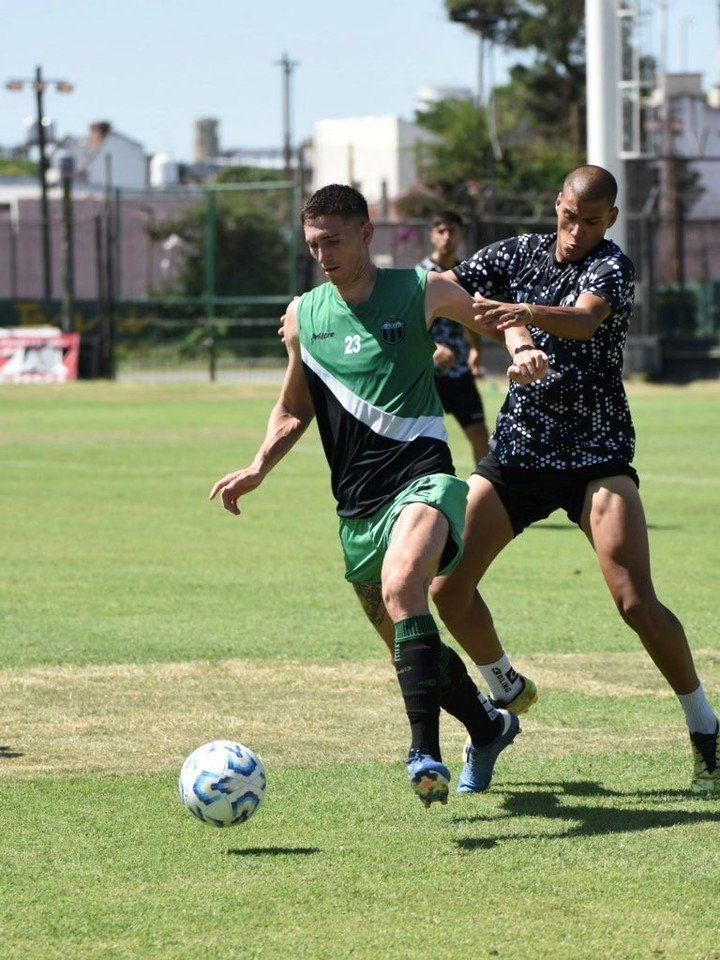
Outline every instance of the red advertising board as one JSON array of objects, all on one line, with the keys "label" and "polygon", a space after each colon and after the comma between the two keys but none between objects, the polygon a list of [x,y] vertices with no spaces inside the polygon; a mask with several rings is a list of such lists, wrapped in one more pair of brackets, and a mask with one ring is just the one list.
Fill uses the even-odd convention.
[{"label": "red advertising board", "polygon": [[64,333],[55,328],[0,328],[0,382],[64,382],[77,379],[80,339],[79,333]]}]

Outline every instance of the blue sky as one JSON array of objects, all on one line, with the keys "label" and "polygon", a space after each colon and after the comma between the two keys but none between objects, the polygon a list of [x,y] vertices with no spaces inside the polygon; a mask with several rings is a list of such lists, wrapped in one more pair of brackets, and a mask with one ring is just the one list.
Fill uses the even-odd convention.
[{"label": "blue sky", "polygon": [[[48,77],[66,79],[76,84],[75,93],[65,96],[52,91],[47,96],[45,112],[55,120],[59,135],[84,133],[91,121],[110,120],[115,128],[142,142],[148,152],[167,152],[180,160],[192,159],[194,119],[209,116],[220,120],[221,146],[279,146],[282,138],[281,70],[276,64],[285,50],[299,64],[293,76],[293,140],[307,137],[316,119],[390,113],[412,119],[417,90],[423,85],[476,87],[478,42],[465,28],[447,21],[442,0],[333,0],[271,0],[249,3],[238,0],[208,0],[203,4],[186,0],[25,0],[5,7],[0,35],[0,80],[32,76],[38,64]],[[705,87],[720,83],[720,63],[717,0],[667,0],[668,69],[704,72]],[[35,112],[32,92],[11,93],[0,90],[0,144],[13,145],[24,139],[24,119]],[[643,0],[644,8],[656,11],[646,22],[645,35],[653,53],[660,54],[662,0]],[[507,57],[497,54],[496,77],[501,80]]]}]

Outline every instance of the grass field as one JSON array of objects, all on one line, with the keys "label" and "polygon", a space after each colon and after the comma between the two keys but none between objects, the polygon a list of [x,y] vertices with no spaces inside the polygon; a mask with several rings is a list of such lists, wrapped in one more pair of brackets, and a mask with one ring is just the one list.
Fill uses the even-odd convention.
[{"label": "grass field", "polygon": [[[277,386],[78,384],[61,387],[0,387],[0,745],[0,959],[5,960],[190,960],[198,957],[402,960],[426,953],[449,959],[570,960],[577,958],[720,958],[720,802],[689,795],[690,754],[680,708],[613,608],[585,539],[559,514],[536,526],[496,562],[484,587],[513,660],[540,683],[541,696],[485,796],[452,797],[448,806],[424,811],[408,787],[402,758],[408,744],[402,702],[387,660],[343,578],[336,525],[320,443],[313,428],[235,520],[206,498],[214,479],[249,460],[258,445]],[[705,685],[720,707],[717,586],[720,554],[720,388],[714,383],[675,389],[638,384],[629,389],[639,435],[637,460],[651,533],[657,591],[685,622]],[[222,737],[244,740],[264,758],[270,779],[266,804],[249,824],[214,832],[186,815],[176,796],[176,775],[185,756],[203,741]],[[463,734],[455,720],[443,720],[444,756],[457,777]],[[450,424],[460,474],[470,471],[469,447]],[[503,395],[492,382],[483,388],[492,415]]]}]

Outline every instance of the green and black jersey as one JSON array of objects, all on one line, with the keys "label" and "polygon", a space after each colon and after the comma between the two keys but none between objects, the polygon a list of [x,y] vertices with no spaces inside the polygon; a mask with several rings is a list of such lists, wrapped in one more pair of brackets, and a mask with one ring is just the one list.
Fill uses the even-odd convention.
[{"label": "green and black jersey", "polygon": [[347,304],[330,281],[303,295],[296,308],[302,360],[309,384],[324,450],[330,467],[332,488],[341,518],[369,517],[416,478],[435,473],[454,474],[442,409],[435,387],[432,359],[435,346],[425,323],[425,293],[427,277],[423,270],[379,270],[370,299],[358,305]]}]

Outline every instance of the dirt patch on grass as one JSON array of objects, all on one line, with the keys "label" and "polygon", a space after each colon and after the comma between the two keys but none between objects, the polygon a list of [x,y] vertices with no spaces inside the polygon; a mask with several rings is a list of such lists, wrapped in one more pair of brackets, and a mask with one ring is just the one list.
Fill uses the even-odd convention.
[{"label": "dirt patch on grass", "polygon": [[[584,696],[607,697],[622,697],[649,696],[672,699],[674,695],[650,659],[641,652],[626,653],[599,653],[545,654],[526,656],[518,666],[532,676],[541,679],[544,688],[569,692],[575,690]],[[706,687],[710,692],[720,680],[720,652],[712,650],[695,650],[694,656],[699,672],[707,682]]]},{"label": "dirt patch on grass", "polygon": [[0,763],[0,776],[152,772],[175,769],[193,747],[215,738],[235,739],[248,743],[270,761],[301,764],[367,757],[368,743],[375,757],[396,757],[406,729],[402,705],[390,667],[354,662],[327,666],[282,662],[230,660],[213,662],[49,668],[0,672],[0,742],[21,755]]},{"label": "dirt patch on grass", "polygon": [[[219,737],[247,742],[271,764],[306,765],[372,760],[397,761],[407,748],[406,719],[392,668],[382,661],[350,661],[325,665],[278,661],[230,660],[215,662],[40,668],[0,672],[0,777],[154,773],[177,770],[185,756],[200,743]],[[672,722],[653,719],[632,729],[632,740],[591,703],[596,697],[609,701],[609,712],[640,697],[672,699],[672,694],[647,658],[635,654],[547,655],[526,658],[522,665],[540,683],[541,701],[523,722],[524,734],[513,749],[549,756],[579,752],[603,752],[628,748],[642,750],[684,742],[685,735],[679,709]],[[707,651],[698,656],[708,690],[720,687],[720,653]],[[465,733],[451,717],[443,721],[443,743],[448,756],[456,755]],[[553,695],[577,695],[577,715],[561,715],[553,707]],[[593,720],[582,719],[590,704]]]}]

